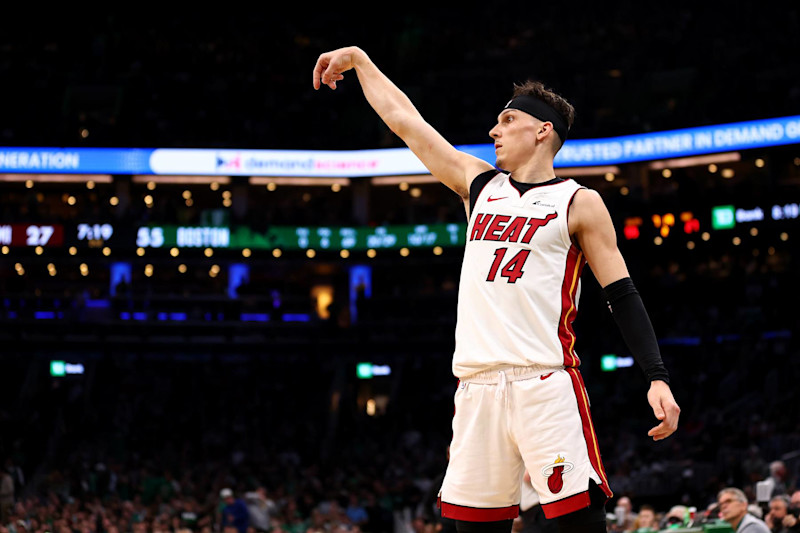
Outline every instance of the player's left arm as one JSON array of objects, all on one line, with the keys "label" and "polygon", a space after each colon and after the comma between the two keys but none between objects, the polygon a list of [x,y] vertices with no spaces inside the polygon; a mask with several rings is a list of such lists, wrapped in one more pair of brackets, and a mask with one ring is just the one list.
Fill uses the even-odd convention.
[{"label": "player's left arm", "polygon": [[654,330],[641,298],[632,281],[624,259],[617,245],[616,232],[609,213],[600,195],[596,191],[581,188],[575,195],[569,211],[569,225],[570,233],[584,254],[591,270],[602,288],[610,309],[628,347],[649,381],[648,401],[660,423],[647,433],[655,440],[661,440],[672,434],[677,428],[680,411],[669,386],[669,375],[663,363]]}]

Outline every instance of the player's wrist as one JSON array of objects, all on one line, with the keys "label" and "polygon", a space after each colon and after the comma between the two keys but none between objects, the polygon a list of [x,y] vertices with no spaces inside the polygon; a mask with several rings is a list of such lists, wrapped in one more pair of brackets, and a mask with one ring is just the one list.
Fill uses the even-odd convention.
[{"label": "player's wrist", "polygon": [[364,51],[364,50],[356,46],[351,46],[347,48],[347,53],[349,54],[351,63],[353,67],[363,66],[364,62],[369,60],[368,55]]}]

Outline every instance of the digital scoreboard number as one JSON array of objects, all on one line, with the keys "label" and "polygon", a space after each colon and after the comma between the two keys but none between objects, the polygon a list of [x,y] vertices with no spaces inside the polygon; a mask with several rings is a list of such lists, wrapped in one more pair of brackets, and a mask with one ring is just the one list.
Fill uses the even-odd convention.
[{"label": "digital scoreboard number", "polygon": [[113,236],[114,232],[113,226],[110,224],[88,224],[82,223],[77,225],[77,239],[80,241],[107,241]]},{"label": "digital scoreboard number", "polygon": [[72,236],[77,240],[78,245],[83,244],[87,245],[91,248],[98,248],[107,245],[115,234],[114,227],[108,223],[78,223]]},{"label": "digital scoreboard number", "polygon": [[0,227],[0,245],[20,247],[55,247],[62,246],[64,242],[64,229],[62,225],[56,224],[2,224]]}]

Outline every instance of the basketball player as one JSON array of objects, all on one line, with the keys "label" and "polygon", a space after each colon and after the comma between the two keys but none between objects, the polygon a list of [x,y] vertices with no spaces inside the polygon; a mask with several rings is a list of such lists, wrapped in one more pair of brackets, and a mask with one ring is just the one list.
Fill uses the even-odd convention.
[{"label": "basketball player", "polygon": [[676,431],[680,410],[672,394],[650,320],[618,249],[612,220],[599,194],[568,179],[555,178],[553,159],[566,139],[575,114],[572,105],[537,81],[516,85],[511,99],[499,113],[489,133],[495,144],[496,166],[456,149],[425,121],[408,97],[386,77],[359,47],[347,47],[320,54],[313,72],[313,88],[336,88],[346,72],[354,69],[368,103],[395,134],[399,136],[433,175],[463,199],[469,225],[460,281],[453,372],[458,379],[449,463],[439,496],[442,516],[454,519],[459,533],[509,533],[520,506],[520,480],[526,467],[547,518],[556,518],[561,532],[572,533],[606,532],[605,502],[613,495],[604,471],[590,415],[589,400],[581,377],[572,324],[577,312],[582,268],[586,262],[603,288],[608,304],[625,340],[650,383],[647,398],[659,423],[647,433],[655,440],[662,440]]}]

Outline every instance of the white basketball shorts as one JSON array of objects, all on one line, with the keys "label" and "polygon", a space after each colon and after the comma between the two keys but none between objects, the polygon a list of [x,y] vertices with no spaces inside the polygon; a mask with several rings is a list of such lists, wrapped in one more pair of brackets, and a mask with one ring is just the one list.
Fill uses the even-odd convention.
[{"label": "white basketball shorts", "polygon": [[507,368],[481,373],[459,381],[455,396],[455,407],[449,463],[439,495],[442,516],[458,520],[485,522],[512,519],[518,516],[521,496],[521,481],[526,467],[530,473],[532,483],[547,518],[554,518],[586,507],[590,504],[589,483],[593,479],[609,499],[613,496],[604,470],[590,413],[589,399],[580,373],[576,368],[541,369],[533,368]]}]

